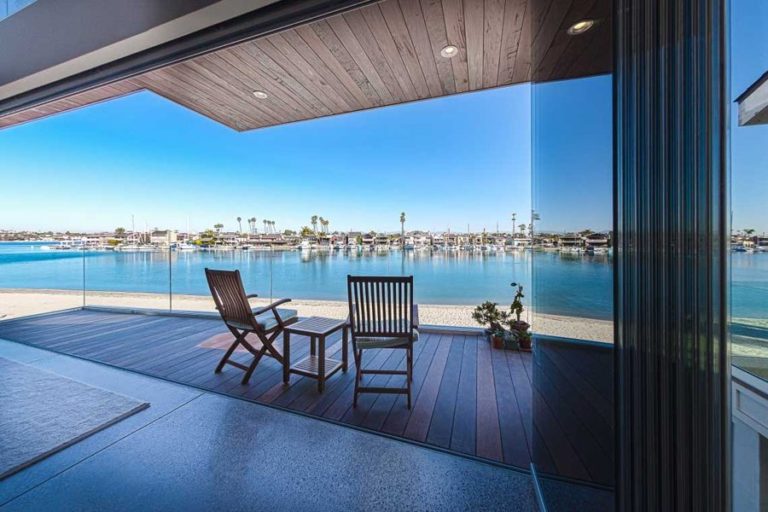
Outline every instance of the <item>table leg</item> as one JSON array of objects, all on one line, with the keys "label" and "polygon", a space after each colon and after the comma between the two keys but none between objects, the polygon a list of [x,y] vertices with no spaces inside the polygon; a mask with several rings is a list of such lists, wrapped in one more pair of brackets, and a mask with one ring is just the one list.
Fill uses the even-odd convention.
[{"label": "table leg", "polygon": [[342,372],[346,372],[348,368],[348,329],[346,326],[343,329],[342,344]]},{"label": "table leg", "polygon": [[310,336],[310,355],[315,357],[316,353],[316,339],[314,336]]},{"label": "table leg", "polygon": [[324,390],[325,376],[325,336],[318,336],[319,348],[318,375],[318,390],[321,394]]},{"label": "table leg", "polygon": [[284,330],[283,339],[283,381],[285,384],[289,383],[290,369],[290,334],[288,330]]}]

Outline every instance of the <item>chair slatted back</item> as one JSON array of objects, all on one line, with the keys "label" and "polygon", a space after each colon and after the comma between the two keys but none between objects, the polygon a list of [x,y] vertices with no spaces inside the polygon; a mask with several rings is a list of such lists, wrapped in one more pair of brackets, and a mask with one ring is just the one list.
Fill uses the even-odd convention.
[{"label": "chair slatted back", "polygon": [[409,338],[413,336],[413,276],[348,276],[347,282],[348,288],[349,316],[353,336],[394,337]]},{"label": "chair slatted back", "polygon": [[239,270],[230,271],[226,270],[214,270],[206,268],[205,273],[208,284],[217,309],[225,323],[256,326],[253,320],[253,314],[245,292]]}]

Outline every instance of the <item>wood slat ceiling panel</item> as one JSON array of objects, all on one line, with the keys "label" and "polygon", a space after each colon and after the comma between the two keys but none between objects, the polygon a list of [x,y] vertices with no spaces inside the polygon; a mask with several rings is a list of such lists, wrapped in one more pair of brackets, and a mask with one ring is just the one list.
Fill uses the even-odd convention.
[{"label": "wood slat ceiling panel", "polygon": [[30,109],[9,115],[0,117],[0,128],[6,127],[34,120],[40,118],[86,106],[132,93],[142,89],[141,86],[128,79],[120,82],[80,93]]},{"label": "wood slat ceiling panel", "polygon": [[[600,45],[609,44],[598,30],[575,38],[564,33],[569,25],[585,17],[607,17],[608,0],[537,0],[533,9],[530,0],[387,0],[240,44],[16,114],[0,118],[1,128],[144,89],[149,90],[238,131],[242,131],[376,107],[531,81],[531,43],[538,53],[534,78],[544,80],[604,72],[611,66],[598,58]],[[458,54],[449,60],[439,53],[448,44],[458,47]],[[269,97],[257,99],[252,92],[263,90]]]}]

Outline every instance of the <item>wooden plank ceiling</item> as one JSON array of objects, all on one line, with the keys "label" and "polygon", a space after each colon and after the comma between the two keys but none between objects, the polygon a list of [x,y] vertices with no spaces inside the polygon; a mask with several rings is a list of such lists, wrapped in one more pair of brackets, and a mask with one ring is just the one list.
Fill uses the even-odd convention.
[{"label": "wooden plank ceiling", "polygon": [[[546,69],[533,74],[551,79],[583,75],[574,57],[606,43],[593,36],[564,37],[567,26],[597,10],[597,0],[543,0],[542,13],[530,7],[529,0],[386,0],[224,49],[15,114],[0,117],[1,128],[146,89],[239,131],[247,130],[377,107],[524,82],[531,80],[531,43],[545,50],[541,60]],[[599,71],[607,65],[593,60],[585,62],[588,75]],[[459,50],[451,59],[441,55],[441,50],[451,44]],[[255,98],[254,91],[266,92],[266,99]],[[550,27],[532,29],[532,25],[544,23]]]}]

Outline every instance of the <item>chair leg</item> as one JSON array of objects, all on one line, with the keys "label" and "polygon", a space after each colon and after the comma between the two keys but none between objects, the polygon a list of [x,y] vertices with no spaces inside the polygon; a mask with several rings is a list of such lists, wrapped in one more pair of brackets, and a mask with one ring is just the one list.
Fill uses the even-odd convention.
[{"label": "chair leg", "polygon": [[246,333],[245,332],[237,335],[235,340],[226,352],[215,369],[215,373],[220,373],[226,363],[237,347],[245,337]]},{"label": "chair leg", "polygon": [[413,376],[412,373],[412,348],[407,348],[407,376],[406,374],[407,381],[407,408],[411,410],[411,388]]},{"label": "chair leg", "polygon": [[247,384],[260,360],[266,351],[266,347],[264,345],[255,356],[254,359],[245,374],[241,382],[244,386]]},{"label": "chair leg", "polygon": [[413,352],[411,347],[407,351],[407,369],[408,373],[407,377],[409,382],[412,382],[413,378]]},{"label": "chair leg", "polygon": [[353,407],[357,407],[357,403],[359,386],[362,376],[362,370],[361,366],[362,362],[362,350],[355,350],[354,353],[356,373],[355,378],[354,392],[353,403]]}]

